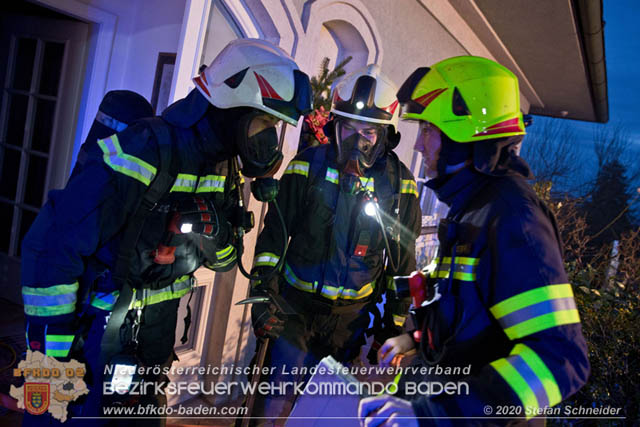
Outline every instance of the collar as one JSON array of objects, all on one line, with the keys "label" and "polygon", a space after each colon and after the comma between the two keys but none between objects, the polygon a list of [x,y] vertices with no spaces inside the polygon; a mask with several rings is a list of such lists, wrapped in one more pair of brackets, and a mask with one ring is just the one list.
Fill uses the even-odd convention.
[{"label": "collar", "polygon": [[448,205],[450,209],[448,217],[453,217],[465,207],[471,200],[487,183],[490,178],[478,172],[472,166],[468,166],[454,174],[444,176],[430,180],[425,184],[434,191],[439,200]]}]

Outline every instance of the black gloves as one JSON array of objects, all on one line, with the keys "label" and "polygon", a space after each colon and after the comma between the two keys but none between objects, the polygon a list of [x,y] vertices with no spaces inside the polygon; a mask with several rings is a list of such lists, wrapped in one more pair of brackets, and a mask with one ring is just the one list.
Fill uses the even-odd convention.
[{"label": "black gloves", "polygon": [[223,268],[229,266],[235,259],[235,250],[229,247],[231,242],[232,232],[231,226],[226,218],[210,199],[200,196],[192,196],[181,200],[176,207],[176,222],[174,231],[177,235],[193,242],[200,252],[206,263]]},{"label": "black gloves", "polygon": [[268,338],[277,339],[284,329],[284,320],[279,315],[278,311],[275,305],[271,303],[253,303],[251,309],[252,323],[256,337],[261,338]]},{"label": "black gloves", "polygon": [[176,211],[178,215],[177,226],[181,233],[192,233],[201,235],[208,238],[214,238],[219,248],[227,245],[231,235],[231,229],[226,219],[222,214],[215,206],[212,201],[204,197],[198,196],[193,196],[181,200],[176,207]]}]

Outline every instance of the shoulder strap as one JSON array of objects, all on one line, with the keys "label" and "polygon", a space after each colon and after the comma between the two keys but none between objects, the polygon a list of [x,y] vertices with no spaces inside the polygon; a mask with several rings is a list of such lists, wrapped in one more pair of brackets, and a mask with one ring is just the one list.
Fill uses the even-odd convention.
[{"label": "shoulder strap", "polygon": [[130,263],[135,253],[135,248],[145,221],[149,214],[164,195],[170,190],[177,175],[178,161],[170,127],[161,117],[154,117],[145,121],[154,135],[158,146],[160,161],[157,174],[149,186],[125,228],[112,275],[113,280],[121,287],[118,299],[113,309],[103,337],[101,358],[105,364],[121,349],[120,336],[120,328],[124,322],[133,294],[129,281]]},{"label": "shoulder strap", "polygon": [[325,167],[326,163],[327,152],[327,148],[319,147],[314,149],[309,170],[309,183],[307,188],[312,184],[319,180],[321,170]]}]

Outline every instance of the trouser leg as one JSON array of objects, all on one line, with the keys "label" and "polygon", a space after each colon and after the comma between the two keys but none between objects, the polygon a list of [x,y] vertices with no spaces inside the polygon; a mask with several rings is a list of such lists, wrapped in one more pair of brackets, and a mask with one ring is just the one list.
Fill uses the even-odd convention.
[{"label": "trouser leg", "polygon": [[86,373],[83,380],[87,386],[89,393],[78,398],[67,405],[67,421],[62,423],[47,412],[41,415],[32,415],[25,411],[23,418],[23,426],[72,426],[105,426],[106,420],[102,419],[80,419],[76,417],[103,417],[102,407],[103,381],[104,366],[100,360],[100,345],[107,320],[107,312],[99,311],[82,317],[78,331],[81,341],[77,351],[73,351],[70,357],[85,365]]}]

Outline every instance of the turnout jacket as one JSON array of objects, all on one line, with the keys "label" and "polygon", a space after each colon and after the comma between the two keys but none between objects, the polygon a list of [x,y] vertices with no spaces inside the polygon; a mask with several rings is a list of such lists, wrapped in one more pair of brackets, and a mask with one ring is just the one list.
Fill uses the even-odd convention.
[{"label": "turnout jacket", "polygon": [[[387,235],[396,267],[395,271],[389,263],[385,272],[383,254],[385,246],[381,229],[375,218],[364,213],[364,193],[353,194],[347,189],[352,183],[338,172],[333,145],[328,144],[309,148],[298,154],[288,165],[282,177],[277,201],[283,214],[290,240],[282,275],[286,284],[300,291],[310,299],[336,307],[369,301],[376,293],[376,287],[385,285],[386,278],[408,274],[415,269],[415,240],[422,226],[416,182],[410,172],[397,158],[394,153],[387,154],[361,177],[359,186],[372,192],[379,202],[382,220],[386,228],[394,230]],[[270,208],[266,216],[263,229],[258,238],[254,265],[256,269],[275,266],[282,255],[283,241],[282,227],[275,211]],[[401,327],[407,315],[408,300],[405,306],[399,302],[392,310],[395,327]]]},{"label": "turnout jacket", "polygon": [[[143,119],[121,132],[83,147],[83,157],[75,167],[74,173],[64,189],[52,191],[22,243],[22,289],[27,326],[27,339],[45,340],[33,347],[38,347],[49,356],[66,357],[72,345],[79,317],[86,311],[99,310],[109,312],[116,303],[120,287],[111,277],[124,229],[158,171],[160,159],[158,141]],[[180,198],[197,195],[213,199],[223,212],[235,203],[227,161],[221,162],[210,133],[207,138],[193,128],[171,127],[174,147],[172,165],[176,165],[178,174],[170,191],[162,197],[147,218],[137,245],[130,276],[133,288],[139,287],[132,305],[137,307],[182,297],[192,288],[191,274],[205,261],[197,245],[191,242],[177,247],[175,263],[168,265],[153,264],[151,251],[162,242],[170,215],[170,206]],[[216,260],[208,260],[218,269],[230,268],[236,259],[235,249],[230,245],[216,249]]]},{"label": "turnout jacket", "polygon": [[[462,381],[468,384],[469,392],[418,397],[411,401],[417,417],[482,417],[489,414],[530,418],[539,414],[538,409],[556,405],[582,387],[589,374],[586,344],[581,331],[580,319],[563,264],[561,242],[553,215],[538,198],[522,176],[516,173],[501,177],[482,175],[469,166],[444,182],[433,180],[427,184],[435,190],[438,198],[450,205],[450,213],[439,229],[440,247],[438,256],[427,269],[432,284],[437,283],[440,299],[427,306],[415,309],[415,319],[422,331],[422,339],[419,344],[423,362],[430,366],[472,368],[469,376],[439,377]],[[497,408],[511,406],[511,411],[499,414]]]}]

